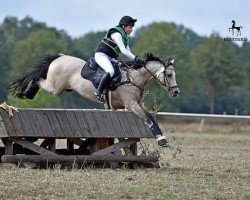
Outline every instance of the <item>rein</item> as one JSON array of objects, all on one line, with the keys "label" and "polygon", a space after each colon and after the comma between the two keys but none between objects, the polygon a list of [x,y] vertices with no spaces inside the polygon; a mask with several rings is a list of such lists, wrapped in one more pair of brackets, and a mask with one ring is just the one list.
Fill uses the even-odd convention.
[{"label": "rein", "polygon": [[[146,63],[141,67],[144,67],[149,74],[159,83],[163,86],[166,87],[168,86],[168,91],[169,91],[174,88],[179,87],[177,86],[170,86],[170,84],[167,78],[166,69],[172,64],[169,62],[167,62],[167,64],[163,61],[159,60],[159,61],[162,65],[163,63],[164,69],[162,72],[164,73],[164,83],[161,82],[158,77],[160,75],[157,75],[153,74],[150,70],[146,68]],[[126,71],[126,80],[118,84],[118,87],[122,85],[126,85],[130,84],[138,88],[141,92],[141,94],[143,93],[144,89],[145,88],[142,88],[133,82],[132,78],[129,76],[129,72],[127,70],[123,70]],[[123,66],[127,68],[128,69],[133,69],[133,67],[132,67],[125,62],[122,62]]]}]

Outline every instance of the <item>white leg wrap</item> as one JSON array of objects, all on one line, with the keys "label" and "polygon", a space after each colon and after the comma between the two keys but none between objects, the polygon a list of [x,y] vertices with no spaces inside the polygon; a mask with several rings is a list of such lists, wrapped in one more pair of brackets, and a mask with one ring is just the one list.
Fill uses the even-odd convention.
[{"label": "white leg wrap", "polygon": [[157,141],[159,141],[163,139],[167,140],[166,139],[166,137],[165,136],[161,136],[157,138]]}]

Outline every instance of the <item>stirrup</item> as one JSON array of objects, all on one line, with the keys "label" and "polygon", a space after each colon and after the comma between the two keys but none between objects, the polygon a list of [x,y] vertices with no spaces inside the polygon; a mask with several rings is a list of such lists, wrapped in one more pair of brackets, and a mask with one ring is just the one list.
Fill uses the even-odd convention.
[{"label": "stirrup", "polygon": [[105,102],[104,95],[105,94],[96,93],[95,91],[94,96],[96,97],[99,102],[104,103]]}]

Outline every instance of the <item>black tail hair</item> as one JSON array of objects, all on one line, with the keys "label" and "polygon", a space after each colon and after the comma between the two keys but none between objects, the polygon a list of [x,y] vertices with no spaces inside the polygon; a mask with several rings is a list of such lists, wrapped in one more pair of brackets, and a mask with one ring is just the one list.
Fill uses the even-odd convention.
[{"label": "black tail hair", "polygon": [[38,91],[40,87],[36,84],[40,77],[46,79],[49,66],[51,63],[53,61],[63,55],[61,54],[54,54],[52,55],[47,55],[42,58],[43,59],[38,60],[34,66],[34,69],[30,72],[22,76],[15,78],[10,81],[8,85],[10,93],[11,91],[13,95],[14,96],[22,99],[23,98],[33,99],[35,95]]}]

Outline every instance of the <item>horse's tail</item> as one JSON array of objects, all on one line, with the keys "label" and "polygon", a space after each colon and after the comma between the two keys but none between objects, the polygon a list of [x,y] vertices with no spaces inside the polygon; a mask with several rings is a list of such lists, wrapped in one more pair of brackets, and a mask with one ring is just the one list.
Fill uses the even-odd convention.
[{"label": "horse's tail", "polygon": [[48,69],[52,61],[53,61],[63,55],[61,54],[55,54],[53,55],[48,55],[44,56],[41,60],[37,61],[35,65],[34,64],[34,69],[30,72],[20,77],[15,78],[9,82],[9,91],[12,92],[13,96],[17,97],[21,99],[33,99],[39,89],[39,85],[37,83],[40,77],[46,79]]}]

